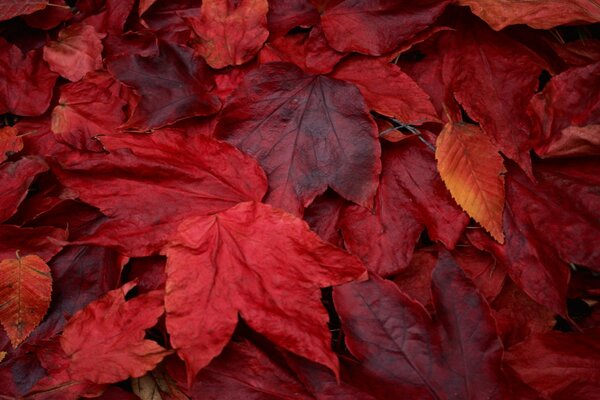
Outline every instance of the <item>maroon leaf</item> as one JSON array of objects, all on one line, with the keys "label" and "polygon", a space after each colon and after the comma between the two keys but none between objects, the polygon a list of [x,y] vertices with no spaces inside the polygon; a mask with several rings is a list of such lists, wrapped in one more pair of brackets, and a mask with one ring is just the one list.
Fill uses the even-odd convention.
[{"label": "maroon leaf", "polygon": [[381,398],[408,396],[412,398],[449,398],[460,399],[503,398],[507,395],[501,368],[502,348],[489,307],[470,281],[448,255],[443,255],[433,273],[432,288],[437,317],[433,322],[422,306],[398,290],[393,283],[374,276],[367,282],[347,284],[334,290],[334,300],[339,313],[349,349],[359,360],[360,364],[349,368],[353,381],[365,388],[369,387],[371,393]]},{"label": "maroon leaf", "polygon": [[269,63],[248,74],[242,84],[233,94],[220,116],[215,135],[226,140],[257,159],[268,175],[269,181],[269,192],[266,199],[268,203],[296,214],[302,214],[303,209],[329,186],[345,198],[366,206],[371,204],[377,185],[377,177],[381,168],[379,159],[380,151],[375,125],[358,90],[352,85],[322,76],[305,74],[294,65],[286,63]]},{"label": "maroon leaf", "polygon": [[164,126],[188,117],[215,114],[221,106],[219,99],[208,92],[213,88],[214,83],[206,64],[202,58],[195,57],[190,49],[161,41],[159,45],[160,54],[152,57],[144,57],[137,55],[128,55],[108,61],[108,69],[119,80],[135,89],[140,96],[140,100],[131,117],[124,127],[140,130],[147,130]]}]

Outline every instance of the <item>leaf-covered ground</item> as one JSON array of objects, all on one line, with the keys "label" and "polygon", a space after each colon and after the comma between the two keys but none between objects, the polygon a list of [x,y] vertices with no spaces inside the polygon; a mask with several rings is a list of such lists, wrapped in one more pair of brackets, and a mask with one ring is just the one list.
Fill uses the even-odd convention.
[{"label": "leaf-covered ground", "polygon": [[0,399],[66,400],[83,398],[160,400],[205,399],[545,399],[600,400],[600,4],[593,0],[5,0],[0,10]]}]

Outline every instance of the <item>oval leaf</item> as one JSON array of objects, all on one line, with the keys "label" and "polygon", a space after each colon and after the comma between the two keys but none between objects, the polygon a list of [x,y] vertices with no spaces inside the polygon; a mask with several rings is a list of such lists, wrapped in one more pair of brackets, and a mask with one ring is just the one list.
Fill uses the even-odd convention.
[{"label": "oval leaf", "polygon": [[500,243],[504,243],[504,236],[502,224],[505,195],[503,174],[505,171],[502,158],[495,147],[478,126],[461,123],[448,123],[443,130],[437,140],[436,157],[439,172],[446,186],[459,205],[473,218],[478,222]]},{"label": "oval leaf", "polygon": [[39,324],[46,313],[50,303],[52,287],[52,280],[49,267],[42,258],[36,255],[21,257],[17,255],[17,259],[6,259],[0,262],[0,320],[14,348],[22,343],[33,330]]}]

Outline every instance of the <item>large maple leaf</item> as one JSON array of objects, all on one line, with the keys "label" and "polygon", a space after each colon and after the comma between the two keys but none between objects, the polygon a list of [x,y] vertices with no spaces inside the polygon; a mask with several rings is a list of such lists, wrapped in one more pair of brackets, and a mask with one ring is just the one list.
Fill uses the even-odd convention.
[{"label": "large maple leaf", "polygon": [[432,292],[437,317],[434,321],[421,305],[397,289],[393,283],[374,276],[367,282],[352,283],[334,289],[334,301],[341,318],[348,348],[359,359],[360,364],[349,369],[352,379],[361,386],[369,387],[370,392],[382,398],[405,397],[424,399],[450,398],[461,399],[504,399],[507,394],[501,367],[502,348],[489,307],[472,283],[447,254],[440,258],[432,276]]},{"label": "large maple leaf", "polygon": [[221,106],[220,100],[215,95],[208,93],[214,87],[214,81],[203,58],[194,56],[191,49],[162,41],[159,45],[159,54],[155,56],[143,57],[135,54],[122,56],[107,62],[109,71],[118,79],[125,84],[134,88],[140,96],[139,101],[125,127],[134,129],[147,130],[164,126],[185,118],[213,114],[217,112]]},{"label": "large maple leaf", "polygon": [[375,208],[374,212],[362,207],[355,205],[346,208],[342,214],[339,224],[342,230],[345,244],[350,251],[360,257],[371,271],[385,276],[400,272],[408,265],[421,232],[426,226],[429,235],[432,239],[440,241],[450,248],[454,246],[468,222],[468,218],[451,197],[437,171],[433,152],[414,138],[397,145],[393,145],[385,148],[382,156],[383,170],[379,187],[375,200]]},{"label": "large maple leaf", "polygon": [[379,157],[380,151],[375,124],[358,89],[353,85],[322,76],[305,74],[295,65],[287,63],[269,63],[248,74],[241,85],[232,95],[220,116],[215,135],[226,140],[257,159],[268,175],[269,181],[269,192],[266,198],[268,203],[296,214],[302,214],[304,208],[311,203],[316,196],[330,187],[347,199],[366,206],[370,205],[377,187],[377,177],[381,169]]},{"label": "large maple leaf", "polygon": [[264,174],[256,162],[230,145],[200,136],[187,138],[174,131],[158,131],[151,135],[112,137],[105,137],[104,145],[110,150],[110,154],[72,154],[61,162],[61,168],[56,168],[55,173],[65,186],[76,191],[80,199],[98,208],[111,219],[87,238],[85,242],[116,247],[131,256],[145,256],[157,252],[167,243],[169,235],[175,232],[180,222],[191,215],[212,214],[229,208],[241,201],[254,200],[259,201],[267,188]]},{"label": "large maple leaf", "polygon": [[266,27],[268,6],[267,0],[243,0],[237,1],[203,0],[199,17],[188,19],[198,37],[194,42],[195,51],[204,57],[209,65],[214,68],[221,68],[231,65],[239,65],[248,61],[259,51],[269,34]]},{"label": "large maple leaf", "polygon": [[167,275],[165,305],[167,312],[166,322],[173,346],[186,362],[189,380],[223,350],[236,327],[239,313],[249,326],[283,348],[327,366],[337,372],[338,368],[337,356],[330,350],[330,335],[327,326],[328,315],[320,302],[320,288],[344,283],[361,276],[365,269],[357,258],[323,241],[309,229],[306,223],[294,216],[260,203],[247,202],[212,216],[190,217],[182,222],[176,235],[164,252],[167,257]]}]

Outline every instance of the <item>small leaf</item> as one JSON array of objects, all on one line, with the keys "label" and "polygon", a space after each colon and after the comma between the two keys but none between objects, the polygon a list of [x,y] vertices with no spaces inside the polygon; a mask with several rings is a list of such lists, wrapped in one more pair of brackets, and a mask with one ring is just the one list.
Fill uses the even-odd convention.
[{"label": "small leaf", "polygon": [[49,267],[42,258],[36,255],[21,257],[17,255],[17,259],[6,259],[0,262],[0,320],[13,346],[16,347],[24,341],[27,337],[40,322],[47,311],[50,303],[52,287],[52,280]]},{"label": "small leaf", "polygon": [[11,153],[15,153],[21,151],[23,147],[23,139],[17,136],[18,132],[15,128],[7,126],[7,127],[0,128],[0,163],[6,160]]},{"label": "small leaf", "polygon": [[505,196],[503,175],[505,171],[502,158],[487,136],[482,133],[479,127],[462,123],[448,123],[443,130],[437,140],[436,157],[440,174],[446,186],[459,205],[473,218],[478,222],[500,243],[504,243],[504,236],[502,224]]},{"label": "small leaf", "polygon": [[7,353],[3,351],[1,352],[0,353],[0,362],[3,361],[3,360],[5,357]]}]

